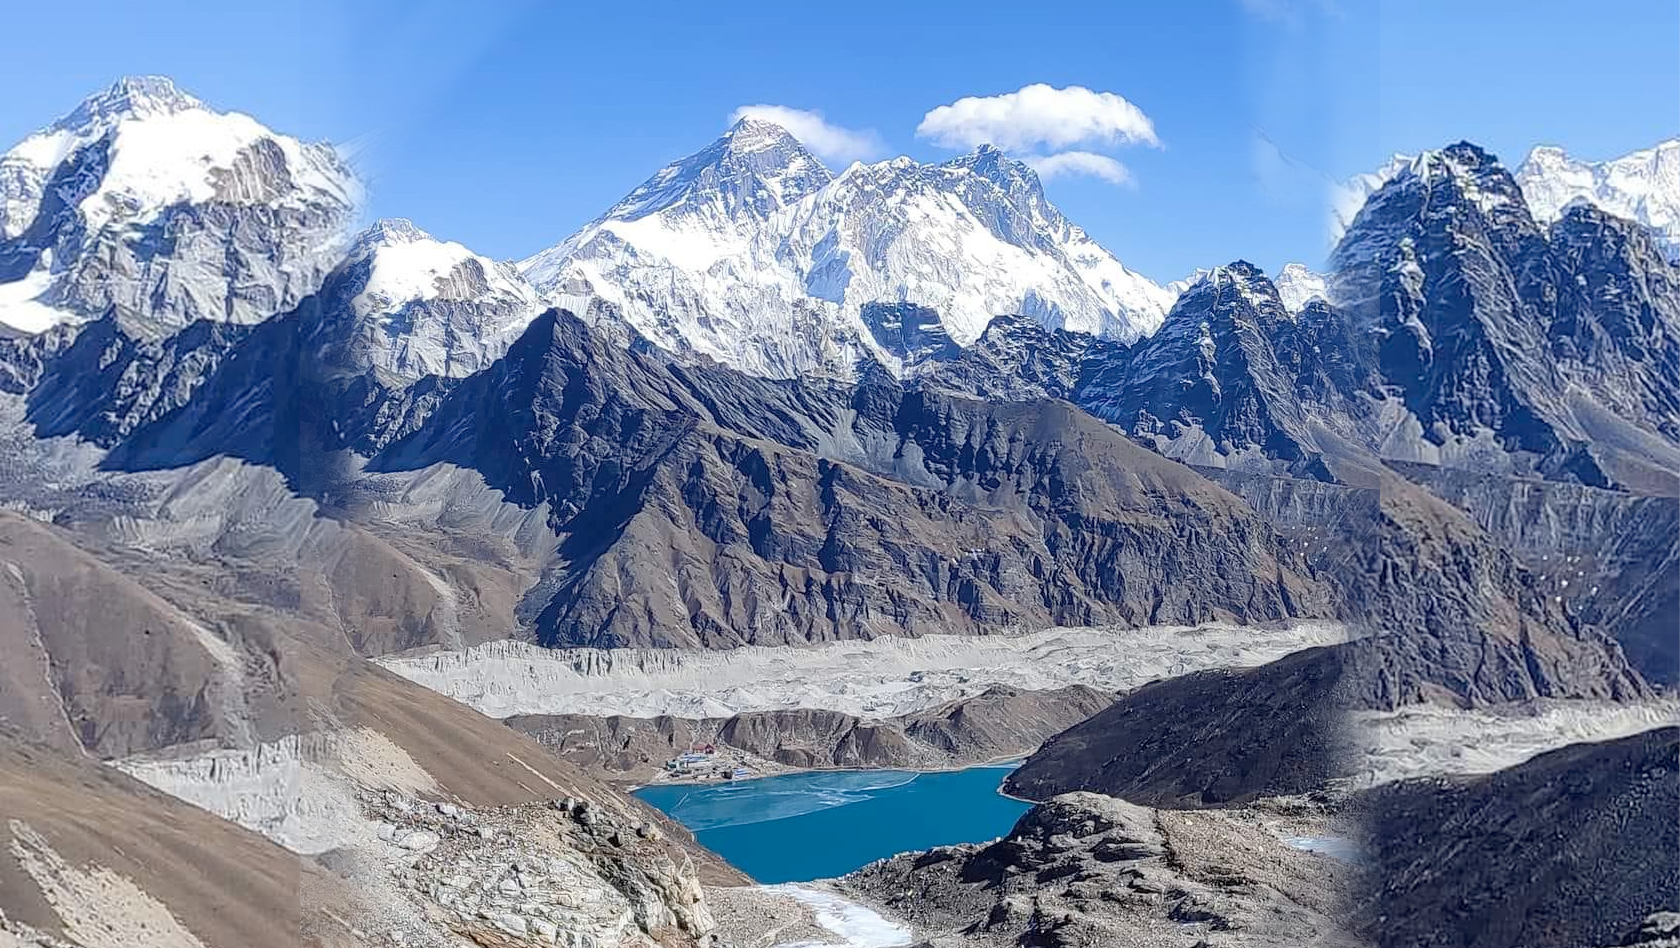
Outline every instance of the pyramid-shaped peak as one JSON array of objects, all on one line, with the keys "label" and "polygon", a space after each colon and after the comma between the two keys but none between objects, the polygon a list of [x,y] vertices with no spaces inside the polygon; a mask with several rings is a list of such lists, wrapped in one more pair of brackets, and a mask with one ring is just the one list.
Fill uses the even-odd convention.
[{"label": "pyramid-shaped peak", "polygon": [[972,152],[944,162],[944,167],[966,170],[989,180],[1008,191],[1019,188],[1036,195],[1042,195],[1042,187],[1037,173],[1026,163],[1011,157],[991,144],[982,144]]},{"label": "pyramid-shaped peak", "polygon": [[357,239],[355,244],[359,247],[371,247],[413,243],[433,240],[431,235],[419,228],[410,220],[403,218],[383,218],[370,225]]},{"label": "pyramid-shaped peak", "polygon": [[1460,141],[1440,149],[1423,152],[1411,160],[1405,170],[1415,177],[1426,178],[1441,175],[1459,177],[1480,178],[1507,174],[1497,157],[1470,141]]},{"label": "pyramid-shaped peak", "polygon": [[1224,265],[1215,267],[1212,272],[1212,277],[1215,281],[1226,280],[1245,283],[1267,278],[1264,271],[1255,265],[1245,260],[1239,259]]},{"label": "pyramid-shaped peak", "polygon": [[120,118],[170,114],[204,108],[204,103],[178,88],[170,78],[156,75],[122,77],[107,88],[87,98],[73,111],[55,123],[54,128],[71,129]]},{"label": "pyramid-shaped peak", "polygon": [[736,153],[761,150],[793,144],[799,147],[797,138],[783,126],[769,120],[748,115],[742,117],[729,128],[720,141],[731,151]]}]

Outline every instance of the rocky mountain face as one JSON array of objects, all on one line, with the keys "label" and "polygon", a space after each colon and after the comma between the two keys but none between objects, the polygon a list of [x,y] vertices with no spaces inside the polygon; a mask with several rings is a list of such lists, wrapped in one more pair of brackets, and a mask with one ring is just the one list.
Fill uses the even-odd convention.
[{"label": "rocky mountain face", "polygon": [[1669,727],[1606,743],[1573,745],[1496,774],[1466,779],[1408,781],[1372,790],[1358,802],[1368,821],[1367,860],[1353,916],[1377,945],[1521,945],[1544,946],[1630,944],[1649,914],[1673,909],[1680,897],[1680,837],[1673,815],[1680,800],[1680,729]]},{"label": "rocky mountain face", "polygon": [[[1592,162],[1571,157],[1563,148],[1542,145],[1531,150],[1514,175],[1533,216],[1544,226],[1556,221],[1571,205],[1586,204],[1648,228],[1670,258],[1674,260],[1680,189],[1680,141],[1668,140],[1614,159]],[[1410,166],[1419,156],[1397,154],[1379,168],[1332,187],[1330,233],[1333,240],[1339,240],[1371,194]]]},{"label": "rocky mountain face", "polygon": [[1355,707],[1384,709],[1424,700],[1471,706],[1545,697],[1626,700],[1650,696],[1652,688],[1606,631],[1584,623],[1544,581],[1459,511],[1415,485],[1388,474],[1379,489],[1380,505],[1374,532],[1347,547],[1342,570],[1347,598],[1344,611],[1372,636],[1350,652],[1346,699]]},{"label": "rocky mountain face", "polygon": [[662,169],[608,212],[562,243],[521,263],[521,270],[549,301],[583,315],[604,311],[670,352],[708,357],[753,374],[788,378],[812,371],[850,378],[858,358],[877,360],[900,372],[927,355],[919,346],[906,346],[883,327],[883,308],[913,306],[919,324],[961,346],[974,341],[994,315],[1023,313],[1045,325],[1131,340],[1154,329],[1172,294],[1120,264],[1047,201],[1034,171],[988,147],[943,164],[921,165],[907,158],[850,167],[836,177],[780,126],[745,118],[709,147]]},{"label": "rocky mountain face", "polygon": [[[100,265],[146,273],[145,306],[88,304],[38,334],[5,339],[0,532],[0,625],[18,659],[0,677],[7,763],[0,854],[6,944],[212,945],[262,943],[260,932],[307,944],[377,943],[444,945],[461,936],[447,918],[503,938],[492,918],[448,907],[422,857],[440,847],[510,879],[521,857],[475,829],[517,807],[549,813],[555,798],[589,802],[591,834],[564,836],[562,892],[608,913],[592,925],[598,944],[691,944],[707,934],[699,883],[741,881],[677,825],[471,709],[374,668],[365,657],[433,643],[464,644],[504,634],[520,591],[537,580],[542,522],[489,498],[480,481],[443,472],[397,492],[401,516],[357,522],[321,507],[347,465],[338,444],[369,429],[396,436],[379,405],[426,405],[425,393],[498,353],[534,296],[513,273],[394,223],[375,228],[348,259],[314,239],[349,222],[354,192],[316,179],[344,171],[330,150],[279,139],[243,117],[216,114],[161,83],[128,80],[7,157],[6,251],[53,261],[55,304],[91,286],[138,293]],[[470,815],[441,829],[410,824],[442,805]],[[197,255],[215,224],[214,283]],[[49,138],[65,160],[32,175]],[[566,921],[546,902],[527,930]],[[382,813],[408,812],[404,825],[382,835]],[[211,866],[210,875],[162,870],[178,865]],[[76,167],[85,191],[66,204]],[[39,207],[25,200],[40,177]]]},{"label": "rocky mountain face", "polygon": [[201,321],[253,324],[291,308],[315,290],[340,257],[359,202],[359,189],[345,164],[329,145],[308,144],[274,133],[246,115],[216,112],[157,76],[123,80],[0,156],[0,323],[28,332],[113,314],[132,335],[153,338]]},{"label": "rocky mountain face", "polygon": [[1565,598],[1582,622],[1613,631],[1632,665],[1654,684],[1668,686],[1680,680],[1680,644],[1675,640],[1672,617],[1680,610],[1680,544],[1680,502],[1672,497],[1644,496],[1577,485],[1498,477],[1426,466],[1403,466],[1404,473],[1468,514],[1491,536],[1519,556],[1535,577],[1534,594]]},{"label": "rocky mountain face", "polygon": [[1238,467],[1310,475],[1322,471],[1321,429],[1354,438],[1366,408],[1361,399],[1375,381],[1351,358],[1344,325],[1320,302],[1297,315],[1286,309],[1273,284],[1256,268],[1241,262],[1216,269],[1184,293],[1160,330],[1121,358],[1090,367],[1075,398],[1082,406],[1167,455],[1195,464]]},{"label": "rocky mountain face", "polygon": [[[1420,627],[1463,632],[1460,644],[1433,655],[1457,654],[1453,700],[1510,700],[1556,687],[1582,665],[1560,652],[1536,664],[1514,659],[1488,681],[1470,684],[1489,629],[1515,629],[1517,616],[1551,612],[1554,626],[1568,601],[1572,624],[1606,622],[1655,681],[1673,677],[1663,605],[1675,584],[1660,568],[1674,545],[1609,510],[1621,503],[1662,517],[1663,501],[1632,502],[1638,496],[1675,494],[1672,393],[1680,389],[1673,358],[1679,301],[1673,273],[1644,229],[1591,206],[1573,207],[1546,232],[1535,223],[1513,178],[1472,146],[1456,146],[1401,163],[1379,183],[1343,238],[1324,295],[1293,311],[1276,284],[1247,264],[1218,268],[1184,291],[1156,335],[1128,347],[1001,319],[959,356],[924,368],[925,383],[994,399],[1062,397],[1119,426],[1136,441],[1211,473],[1275,523],[1361,522],[1358,543],[1337,545],[1350,584],[1385,576],[1386,592],[1366,588],[1344,612],[1371,630],[1414,627],[1430,601],[1473,604]],[[1440,664],[1401,688],[1412,672],[1378,672],[1365,702],[1409,700],[1443,683]],[[1543,493],[1599,489],[1604,514],[1524,503],[1520,528],[1506,499]],[[1459,505],[1487,536],[1384,471],[1386,464]],[[1370,502],[1348,506],[1301,479],[1373,488]],[[1588,574],[1581,559],[1630,544],[1655,568],[1617,552],[1615,567]],[[1394,667],[1425,667],[1396,641],[1369,654]],[[1527,572],[1497,547],[1509,544],[1538,554]],[[1435,569],[1440,551],[1462,550],[1464,569]],[[1545,555],[1573,563],[1567,587]],[[1524,545],[1516,537],[1528,530],[1551,539]],[[1481,479],[1473,491],[1449,485]],[[1434,598],[1414,593],[1445,585]]]},{"label": "rocky mountain face", "polygon": [[[575,238],[515,270],[391,220],[328,253],[355,205],[337,157],[205,108],[155,80],[124,82],[0,160],[0,310],[34,333],[0,338],[0,519],[0,638],[19,659],[0,674],[0,715],[45,754],[94,757],[266,836],[311,868],[401,912],[365,929],[420,945],[426,922],[495,945],[567,925],[612,945],[687,945],[709,934],[698,883],[740,881],[677,828],[597,779],[595,770],[715,725],[724,743],[799,766],[964,761],[1073,727],[1046,750],[1061,780],[1095,772],[1101,788],[1175,806],[1247,799],[1319,779],[1311,713],[1335,669],[1351,706],[1486,705],[1536,697],[1628,700],[1652,691],[1597,625],[1634,630],[1627,652],[1655,668],[1672,538],[1661,526],[1676,440],[1675,279],[1648,233],[1593,208],[1570,208],[1543,232],[1510,176],[1474,148],[1459,145],[1400,168],[1352,222],[1324,289],[1299,270],[1272,279],[1240,262],[1201,274],[1147,337],[1166,298],[1112,260],[1046,202],[1032,172],[989,149],[934,167],[896,160],[832,175],[781,129],[751,121],[655,177]],[[1360,645],[1146,686],[1083,726],[1107,695],[998,690],[884,723],[815,708],[704,721],[540,722],[537,741],[375,667],[369,657],[525,637],[541,644],[700,650],[1074,625],[1277,624],[1332,617],[1369,636]],[[927,937],[1075,945],[1081,938],[1333,943],[1322,866],[1223,814],[1169,814],[1083,798],[1041,807],[1005,842],[880,867],[897,894],[928,881]],[[30,875],[27,924],[67,934],[79,923],[42,905],[82,884],[46,856],[111,841],[88,825],[10,831],[0,876]],[[160,154],[169,173],[135,174],[135,161]],[[1244,876],[1229,851],[1277,876]]]},{"label": "rocky mountain face", "polygon": [[[0,756],[28,761],[1,778],[0,873],[8,877],[5,916],[25,934],[96,945],[99,925],[144,925],[126,945],[243,944],[227,927],[285,918],[287,937],[322,945],[344,944],[344,925],[374,926],[373,944],[446,945],[459,932],[553,925],[593,933],[599,944],[691,944],[710,929],[699,883],[740,880],[675,824],[470,708],[374,668],[354,651],[349,635],[322,620],[304,589],[264,588],[258,568],[278,557],[207,547],[198,564],[158,552],[136,559],[102,548],[88,524],[74,534],[8,513],[0,549],[13,586],[3,614],[22,660],[0,694],[8,732],[0,741]],[[183,860],[226,868],[209,875],[162,870]],[[539,861],[528,843],[550,830]],[[510,903],[503,881],[523,885]],[[464,863],[479,874],[455,882]],[[98,549],[98,557],[76,547],[73,538]],[[553,801],[572,799],[564,819]]]},{"label": "rocky mountain face", "polygon": [[[1665,354],[1675,347],[1677,300],[1669,267],[1644,235],[1586,208],[1573,213],[1550,236],[1536,225],[1513,179],[1493,158],[1464,143],[1421,156],[1372,196],[1332,255],[1332,293],[1383,375],[1396,388],[1408,418],[1384,428],[1384,456],[1662,491],[1674,465],[1673,410],[1656,392],[1673,389]],[[1629,341],[1604,378],[1581,352],[1583,336],[1600,341],[1616,334]],[[1635,294],[1630,307],[1645,319],[1632,342],[1619,307],[1599,307],[1600,285]],[[1610,241],[1602,251],[1586,252],[1585,245],[1602,237]]]},{"label": "rocky mountain face", "polygon": [[996,684],[980,694],[925,711],[873,720],[842,712],[811,708],[742,713],[726,718],[632,717],[582,715],[518,715],[505,720],[506,725],[529,735],[556,754],[577,764],[640,780],[692,746],[709,744],[775,765],[805,769],[841,768],[926,769],[960,767],[1032,752],[1046,738],[1075,725],[1109,705],[1113,696],[1082,686],[1035,692]]},{"label": "rocky mountain face", "polygon": [[[1157,682],[1122,695],[1113,706],[1048,741],[1007,781],[1017,794],[1036,799],[1073,790],[1094,790],[1155,807],[1237,806],[1264,797],[1315,791],[1347,776],[1354,761],[1345,722],[1352,713],[1427,703],[1468,708],[1495,707],[1539,699],[1624,702],[1651,699],[1663,671],[1643,650],[1631,662],[1607,632],[1620,626],[1582,621],[1595,599],[1565,609],[1561,570],[1531,553],[1532,569],[1460,510],[1391,472],[1373,489],[1226,471],[1217,479],[1278,527],[1287,539],[1315,551],[1315,560],[1335,579],[1343,614],[1358,637],[1349,643],[1302,651],[1256,668],[1203,672]],[[1664,581],[1617,563],[1604,572],[1625,577],[1625,588],[1661,592]],[[1616,496],[1626,503],[1666,503],[1667,499]],[[1532,489],[1590,489],[1518,481]],[[1512,486],[1506,479],[1482,478],[1499,489]],[[1631,649],[1649,640],[1627,635]],[[1654,543],[1671,546],[1673,538],[1663,533]]]},{"label": "rocky mountain face", "polygon": [[[1323,613],[1324,593],[1299,560],[1234,497],[1063,403],[989,405],[904,385],[881,374],[850,386],[766,381],[725,369],[680,366],[611,345],[569,315],[539,318],[496,368],[467,380],[445,399],[425,427],[371,458],[372,471],[416,471],[442,462],[472,468],[518,504],[548,504],[562,560],[523,605],[543,641],[568,644],[726,647],[1012,625],[1193,622],[1228,616],[1251,622]],[[1192,570],[1205,578],[1195,596],[1179,581]]]},{"label": "rocky mountain face", "polygon": [[990,844],[947,847],[876,862],[841,880],[842,889],[881,905],[913,924],[921,944],[936,948],[1025,945],[1058,948],[1101,944],[1120,948],[1218,946],[1359,945],[1338,919],[1345,891],[1335,860],[1291,849],[1267,831],[1219,813],[1180,813],[1152,810],[1096,793],[1069,793],[1030,809],[1006,837]]},{"label": "rocky mountain face", "polygon": [[1336,479],[1336,463],[1411,462],[1665,494],[1676,492],[1671,472],[1680,458],[1674,392],[1680,391],[1680,290],[1649,229],[1589,205],[1571,207],[1546,231],[1536,223],[1513,176],[1475,146],[1461,145],[1419,156],[1392,171],[1350,223],[1323,278],[1289,267],[1274,281],[1244,262],[1214,269],[1183,291],[1157,332],[1127,347],[1004,321],[954,357],[925,364],[922,373],[932,384],[994,398],[1044,396],[1066,398],[1169,456],[1199,465]]}]

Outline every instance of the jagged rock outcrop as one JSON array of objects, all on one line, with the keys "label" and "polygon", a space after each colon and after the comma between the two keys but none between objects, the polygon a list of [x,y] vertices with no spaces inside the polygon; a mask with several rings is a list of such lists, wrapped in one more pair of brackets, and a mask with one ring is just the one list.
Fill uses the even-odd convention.
[{"label": "jagged rock outcrop", "polygon": [[1057,948],[1100,944],[1117,948],[1181,948],[1231,946],[1357,945],[1335,919],[1344,893],[1336,861],[1290,848],[1266,831],[1215,812],[1185,813],[1151,810],[1098,794],[1072,792],[1035,807],[1022,817],[1007,837],[987,845],[966,845],[900,855],[868,866],[840,880],[842,890],[878,903],[913,925],[926,946],[1031,946]]},{"label": "jagged rock outcrop", "polygon": [[1680,613],[1680,501],[1673,497],[1642,496],[1579,485],[1497,477],[1419,465],[1399,468],[1409,477],[1465,512],[1495,540],[1514,551],[1536,578],[1534,592],[1565,604],[1581,621],[1611,633],[1621,645],[1631,665],[1655,685],[1671,685],[1680,680],[1680,640],[1675,637],[1674,616]]},{"label": "jagged rock outcrop", "polygon": [[994,318],[976,341],[948,359],[930,361],[922,367],[919,377],[936,386],[990,401],[1016,401],[1049,398],[1076,401],[1087,371],[1094,367],[1124,363],[1131,349],[1125,344],[1077,332],[1047,329],[1028,317],[1007,315]]},{"label": "jagged rock outcrop", "polygon": [[1217,269],[1182,293],[1159,332],[1138,344],[1122,361],[1107,361],[1089,370],[1075,398],[1087,410],[1116,424],[1141,442],[1185,462],[1312,475],[1320,453],[1318,426],[1354,437],[1368,409],[1357,399],[1374,384],[1358,367],[1338,318],[1322,303],[1310,307],[1298,317],[1286,310],[1273,284],[1254,266],[1241,262]]},{"label": "jagged rock outcrop", "polygon": [[[1590,208],[1575,209],[1548,234],[1536,224],[1514,179],[1493,157],[1466,142],[1420,156],[1371,195],[1332,256],[1331,296],[1364,340],[1383,378],[1396,388],[1410,420],[1389,428],[1382,438],[1383,456],[1507,473],[1528,473],[1598,485],[1660,490],[1680,455],[1674,439],[1673,358],[1680,331],[1680,302],[1669,267],[1647,234]],[[1640,313],[1635,333],[1627,332],[1632,313]]]},{"label": "jagged rock outcrop", "polygon": [[1336,462],[1392,460],[1673,495],[1680,449],[1674,392],[1680,391],[1680,286],[1649,229],[1589,205],[1570,206],[1544,231],[1530,214],[1521,189],[1491,155],[1464,143],[1402,162],[1385,175],[1338,244],[1324,285],[1298,293],[1295,273],[1280,274],[1283,288],[1241,261],[1210,271],[1184,289],[1157,332],[1131,346],[1095,346],[1087,337],[1056,331],[1025,332],[1006,321],[950,360],[928,362],[921,370],[934,384],[995,398],[1057,397],[1070,399],[1167,455],[1196,464],[1337,480]]},{"label": "jagged rock outcrop", "polygon": [[[491,809],[432,804],[389,792],[368,803],[381,844],[335,860],[360,875],[379,874],[412,906],[416,921],[374,936],[374,944],[448,944],[451,934],[484,945],[550,945],[571,942],[604,946],[684,946],[708,944],[716,924],[706,904],[700,878],[692,861],[675,862],[663,843],[663,832],[655,822],[626,820],[622,814],[584,799],[559,797],[551,801]],[[376,861],[381,850],[403,854]]]},{"label": "jagged rock outcrop", "polygon": [[1380,946],[1522,946],[1530,948],[1617,944],[1650,914],[1680,905],[1680,826],[1673,818],[1680,805],[1680,728],[1668,727],[1605,743],[1572,745],[1494,774],[1467,778],[1406,781],[1365,792],[1355,803],[1364,820],[1366,864],[1353,915],[1363,933]]}]

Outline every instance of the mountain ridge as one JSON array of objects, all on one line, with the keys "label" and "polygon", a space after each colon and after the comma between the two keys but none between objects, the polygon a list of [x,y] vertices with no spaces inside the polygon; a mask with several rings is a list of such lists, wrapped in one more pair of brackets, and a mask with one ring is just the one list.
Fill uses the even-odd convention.
[{"label": "mountain ridge", "polygon": [[520,270],[552,302],[586,315],[602,300],[608,313],[672,352],[692,351],[758,374],[786,377],[809,369],[849,378],[858,358],[873,357],[902,370],[906,353],[879,344],[859,320],[866,306],[912,304],[934,310],[948,335],[961,345],[973,340],[995,314],[1020,311],[1050,323],[1133,339],[1154,329],[1171,293],[1124,267],[1049,203],[1032,169],[988,146],[944,163],[922,165],[904,157],[849,167],[835,176],[780,126],[745,118],[709,147],[663,168],[607,212],[562,243],[522,261]]}]

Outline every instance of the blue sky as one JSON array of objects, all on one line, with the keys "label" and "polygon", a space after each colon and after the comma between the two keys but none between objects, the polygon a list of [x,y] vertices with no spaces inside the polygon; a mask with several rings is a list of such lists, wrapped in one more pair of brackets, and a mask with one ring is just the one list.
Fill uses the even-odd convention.
[{"label": "blue sky", "polygon": [[0,140],[14,142],[120,74],[163,73],[219,107],[242,110],[289,134],[356,143],[378,216],[409,216],[426,229],[497,257],[520,258],[564,238],[669,160],[704,147],[740,105],[769,104],[821,112],[827,122],[878,144],[878,155],[939,159],[959,153],[916,133],[927,112],[967,97],[994,97],[1036,83],[1114,93],[1142,111],[1160,145],[1106,139],[1032,151],[1093,150],[1125,165],[1130,183],[1063,174],[1046,182],[1050,198],[1128,265],[1162,281],[1240,257],[1273,269],[1290,259],[1318,263],[1325,249],[1325,183],[1380,165],[1389,155],[1470,138],[1515,164],[1534,143],[1560,144],[1584,158],[1609,158],[1680,133],[1680,6],[1669,0],[1487,2],[1310,0],[1197,0],[1168,4],[882,3],[564,4],[495,0],[474,3],[314,0],[270,4],[122,3],[100,1],[61,8],[36,4],[8,13],[8,31],[40,42],[10,44],[0,67]]}]

